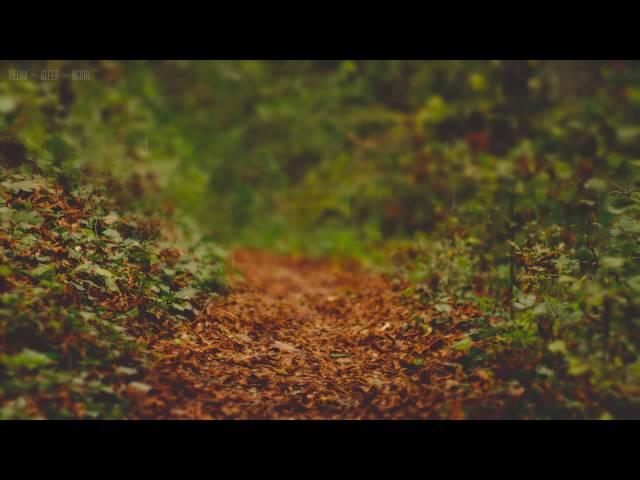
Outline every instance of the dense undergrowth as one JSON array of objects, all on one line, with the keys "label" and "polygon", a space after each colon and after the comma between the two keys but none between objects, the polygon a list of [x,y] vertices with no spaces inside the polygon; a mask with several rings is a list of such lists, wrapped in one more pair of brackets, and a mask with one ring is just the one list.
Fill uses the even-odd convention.
[{"label": "dense undergrowth", "polygon": [[171,241],[160,220],[117,209],[97,183],[81,183],[71,190],[43,175],[2,169],[0,186],[0,260],[1,349],[0,358],[0,417],[5,418],[118,418],[127,414],[128,398],[148,387],[138,380],[147,366],[148,358],[140,340],[157,334],[170,335],[172,327],[195,316],[194,310],[201,307],[204,296],[220,290],[223,284],[219,250],[208,248],[207,244],[188,244]]},{"label": "dense undergrowth", "polygon": [[[129,118],[115,131],[85,111],[68,116],[68,84],[53,91],[29,81],[3,84],[0,99],[4,124],[0,145],[0,418],[126,418],[137,397],[151,388],[141,381],[152,359],[144,341],[157,336],[170,338],[176,325],[193,319],[204,300],[223,291],[225,287],[222,263],[225,251],[204,239],[199,229],[167,207],[166,198],[154,195],[158,190],[144,166],[127,168],[115,161],[126,157],[127,143],[119,134],[135,131],[138,118]],[[109,109],[108,95],[98,98],[106,104],[98,119]]]},{"label": "dense undergrowth", "polygon": [[[452,300],[473,301],[486,315],[471,322],[465,349],[471,365],[483,365],[514,393],[510,416],[529,418],[629,418],[640,413],[640,242],[640,89],[640,67],[633,61],[221,61],[101,62],[32,62],[27,68],[88,68],[95,74],[92,82],[0,82],[2,205],[3,398],[5,417],[24,410],[41,416],[78,415],[67,398],[97,398],[86,411],[115,416],[103,395],[119,395],[142,365],[127,345],[162,320],[188,318],[199,297],[188,288],[218,289],[220,250],[211,240],[229,247],[247,245],[309,255],[356,258],[374,268],[409,279],[413,286],[404,293],[445,310]],[[191,243],[209,249],[194,255],[213,260],[213,272],[205,272],[189,253],[169,254],[176,248],[188,253]],[[176,228],[162,237],[153,218]],[[101,374],[87,365],[114,365]],[[100,363],[113,350],[122,358]],[[71,378],[87,378],[79,386]]]}]

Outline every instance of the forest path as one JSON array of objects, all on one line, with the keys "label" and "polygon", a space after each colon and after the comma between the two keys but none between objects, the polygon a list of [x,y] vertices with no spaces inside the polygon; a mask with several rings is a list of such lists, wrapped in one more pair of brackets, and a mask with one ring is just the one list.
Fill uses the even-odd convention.
[{"label": "forest path", "polygon": [[[276,255],[260,251],[240,250],[233,253],[233,263],[245,276],[233,282],[231,293],[208,303],[195,321],[179,327],[177,338],[156,340],[151,347],[158,355],[157,363],[145,380],[153,388],[138,406],[139,418],[241,419],[461,418],[461,400],[464,395],[463,369],[457,360],[461,352],[451,346],[463,336],[454,320],[444,329],[422,328],[414,320],[417,315],[428,322],[442,315],[401,295],[403,287],[356,267],[346,267],[334,263]],[[455,307],[450,316],[463,321],[478,313],[470,306]]]}]

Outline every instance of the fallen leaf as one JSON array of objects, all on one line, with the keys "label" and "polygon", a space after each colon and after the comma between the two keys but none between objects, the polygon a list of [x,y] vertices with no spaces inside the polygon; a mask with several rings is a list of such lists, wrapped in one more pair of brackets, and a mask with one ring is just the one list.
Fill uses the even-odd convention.
[{"label": "fallen leaf", "polygon": [[281,351],[283,351],[291,353],[302,353],[302,351],[294,346],[290,344],[284,342],[278,341],[274,341],[274,342],[271,347],[271,348],[275,348]]},{"label": "fallen leaf", "polygon": [[129,389],[135,391],[133,392],[145,394],[149,392],[152,388],[151,386],[145,383],[139,382],[135,381],[137,382],[133,382],[129,383]]}]

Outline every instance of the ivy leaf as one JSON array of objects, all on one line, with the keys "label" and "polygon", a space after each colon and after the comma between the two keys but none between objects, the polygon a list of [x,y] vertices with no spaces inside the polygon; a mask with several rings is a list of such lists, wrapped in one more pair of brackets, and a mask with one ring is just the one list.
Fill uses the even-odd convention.
[{"label": "ivy leaf", "polygon": [[177,303],[173,303],[172,306],[174,308],[179,311],[188,311],[193,310],[193,308],[190,303],[186,302],[181,304]]},{"label": "ivy leaf", "polygon": [[111,278],[114,276],[113,275],[110,271],[105,269],[101,267],[94,266],[94,269],[93,269],[96,274],[106,278]]},{"label": "ivy leaf", "polygon": [[107,225],[111,225],[119,220],[120,218],[118,214],[114,212],[110,212],[109,214],[102,218],[102,221]]},{"label": "ivy leaf", "polygon": [[8,180],[0,184],[7,189],[16,193],[21,192],[32,193],[33,191],[46,188],[46,186],[43,181],[34,178],[34,179],[25,180],[19,181],[13,181]]},{"label": "ivy leaf", "polygon": [[181,299],[186,300],[193,299],[196,295],[199,292],[195,289],[190,287],[178,291],[175,295],[175,297]]},{"label": "ivy leaf", "polygon": [[44,222],[44,218],[32,211],[23,210],[15,213],[13,216],[12,220],[16,223],[26,227],[33,226],[39,227]]},{"label": "ivy leaf", "polygon": [[548,307],[546,303],[542,303],[538,305],[532,310],[532,312],[533,316],[536,317],[543,316],[550,312],[548,312]]},{"label": "ivy leaf", "polygon": [[115,243],[119,243],[123,241],[123,239],[121,235],[117,230],[113,229],[108,229],[104,230],[103,235],[104,235],[110,239],[110,241],[114,242]]},{"label": "ivy leaf", "polygon": [[35,278],[43,277],[51,273],[55,273],[56,269],[55,264],[42,264],[35,268],[30,271],[29,275]]},{"label": "ivy leaf", "polygon": [[514,307],[519,310],[523,310],[527,309],[531,307],[535,304],[536,300],[536,296],[532,294],[522,294],[514,303]]}]

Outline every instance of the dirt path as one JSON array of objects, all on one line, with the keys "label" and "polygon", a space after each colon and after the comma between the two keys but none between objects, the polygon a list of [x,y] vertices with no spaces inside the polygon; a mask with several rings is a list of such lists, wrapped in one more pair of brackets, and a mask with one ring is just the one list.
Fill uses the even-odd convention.
[{"label": "dirt path", "polygon": [[447,327],[423,328],[414,320],[417,315],[428,322],[442,315],[403,297],[399,286],[369,273],[324,262],[298,259],[251,251],[236,251],[233,262],[244,274],[244,279],[235,282],[231,294],[218,301],[210,301],[194,322],[180,327],[177,338],[158,340],[152,347],[160,356],[158,364],[146,380],[153,388],[139,407],[142,418],[259,419],[461,418],[460,400],[469,395],[470,384],[464,383],[459,351],[451,347],[462,335],[456,324],[478,313],[469,306],[455,308]]}]

